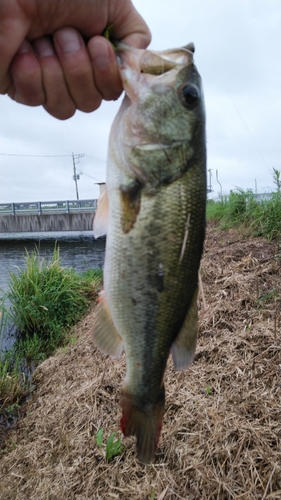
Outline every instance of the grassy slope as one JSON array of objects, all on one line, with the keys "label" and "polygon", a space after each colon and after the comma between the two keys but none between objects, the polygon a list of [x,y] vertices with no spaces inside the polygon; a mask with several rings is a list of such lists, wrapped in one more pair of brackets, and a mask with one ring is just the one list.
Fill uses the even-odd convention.
[{"label": "grassy slope", "polygon": [[124,451],[109,463],[105,459],[105,450],[96,445],[96,434],[102,427],[106,438],[113,432],[120,436],[119,426],[120,412],[119,404],[120,386],[125,374],[125,359],[113,360],[105,357],[94,349],[91,340],[94,310],[77,326],[78,343],[61,350],[38,367],[36,374],[37,388],[32,399],[26,404],[25,413],[7,439],[0,461],[2,499],[17,500],[73,499],[77,500],[118,498],[124,500],[131,498],[135,500],[212,499],[221,500],[243,498],[250,500],[280,498],[281,482],[281,459],[280,358],[280,282],[281,258],[279,245],[259,239],[241,239],[236,231],[219,231],[209,226],[202,272],[207,308],[204,312],[200,297],[200,323],[198,345],[195,361],[187,372],[176,374],[169,360],[165,381],[167,397],[162,434],[155,464],[147,466],[140,465],[135,458],[134,438],[123,439]]}]

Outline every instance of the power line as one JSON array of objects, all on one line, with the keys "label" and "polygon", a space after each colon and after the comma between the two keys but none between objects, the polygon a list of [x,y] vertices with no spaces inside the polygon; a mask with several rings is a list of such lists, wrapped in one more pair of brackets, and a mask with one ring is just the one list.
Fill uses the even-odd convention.
[{"label": "power line", "polygon": [[71,154],[61,155],[37,155],[19,154],[14,154],[4,153],[0,153],[0,155],[4,156],[8,156],[25,157],[69,157],[73,156]]},{"label": "power line", "polygon": [[234,100],[231,95],[228,91],[229,90],[225,89],[229,98],[231,101],[238,115],[243,123],[251,138],[254,144],[258,151],[260,156],[267,167],[268,168],[270,168],[261,151],[258,145],[258,144],[250,130],[250,129],[240,111]]},{"label": "power line", "polygon": [[[57,155],[41,155],[23,154],[4,153],[0,153],[0,155],[5,156],[27,157],[72,157],[72,155],[71,154]],[[103,163],[105,163],[105,160],[91,155],[86,154],[85,156],[91,158],[92,158]]]},{"label": "power line", "polygon": [[92,158],[103,163],[107,162],[106,161],[105,159],[102,159],[95,156],[86,154],[85,156]]},{"label": "power line", "polygon": [[83,174],[95,180],[96,181],[101,182],[101,180],[93,176],[92,176],[84,171],[83,172],[80,168],[79,170],[79,173]]}]

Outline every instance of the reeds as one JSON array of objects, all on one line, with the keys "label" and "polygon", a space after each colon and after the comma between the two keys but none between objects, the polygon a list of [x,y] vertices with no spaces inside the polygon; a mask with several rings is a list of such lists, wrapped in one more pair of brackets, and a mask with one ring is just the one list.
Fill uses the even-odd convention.
[{"label": "reeds", "polygon": [[266,200],[258,201],[251,190],[245,191],[239,188],[235,191],[230,191],[229,196],[225,197],[218,201],[209,200],[207,204],[207,216],[208,220],[219,221],[222,228],[239,227],[243,230],[245,234],[255,236],[262,236],[270,240],[281,238],[281,192],[272,193],[271,198]]},{"label": "reeds", "polygon": [[62,267],[60,263],[59,248],[55,247],[52,259],[49,263],[42,258],[37,250],[26,254],[26,268],[10,275],[11,282],[8,294],[12,307],[11,318],[19,329],[23,338],[27,336],[34,336],[41,340],[45,349],[49,346],[51,351],[58,345],[63,338],[65,329],[76,323],[86,311],[93,297],[97,292],[94,280],[101,282],[99,274],[89,277],[89,273],[85,276],[78,275],[72,268]]}]

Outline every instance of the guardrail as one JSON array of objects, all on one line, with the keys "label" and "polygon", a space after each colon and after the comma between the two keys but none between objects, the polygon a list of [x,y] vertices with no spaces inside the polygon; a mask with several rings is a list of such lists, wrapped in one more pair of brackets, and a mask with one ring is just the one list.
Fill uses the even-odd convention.
[{"label": "guardrail", "polygon": [[97,208],[97,202],[96,198],[91,200],[71,200],[42,202],[8,203],[4,203],[0,204],[0,215],[35,214],[39,215],[44,214],[68,213],[79,212],[95,212]]}]

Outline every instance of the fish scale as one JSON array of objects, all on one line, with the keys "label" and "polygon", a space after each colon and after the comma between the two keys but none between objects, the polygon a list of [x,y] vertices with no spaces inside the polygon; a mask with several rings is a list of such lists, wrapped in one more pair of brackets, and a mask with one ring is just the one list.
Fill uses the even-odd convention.
[{"label": "fish scale", "polygon": [[[206,171],[205,123],[203,95],[200,77],[194,65],[192,51],[182,48],[177,50],[158,53],[121,45],[117,50],[121,78],[127,95],[112,126],[109,143],[106,201],[100,200],[94,224],[94,235],[99,236],[101,230],[99,220],[107,220],[107,236],[104,275],[104,288],[97,307],[93,342],[106,354],[117,356],[125,349],[126,357],[126,375],[121,394],[122,417],[121,427],[125,435],[135,435],[137,439],[137,456],[144,464],[153,461],[161,429],[165,394],[163,380],[168,357],[171,350],[176,370],[186,369],[194,357],[197,333],[197,294],[198,272],[202,253],[205,229]],[[163,61],[163,74],[159,74],[159,56]],[[167,95],[160,92],[161,85],[167,89]],[[108,211],[107,217],[103,215],[104,206]],[[142,67],[149,68],[149,73],[144,73]],[[167,57],[175,58],[167,62]],[[157,66],[153,73],[153,63]]]}]

